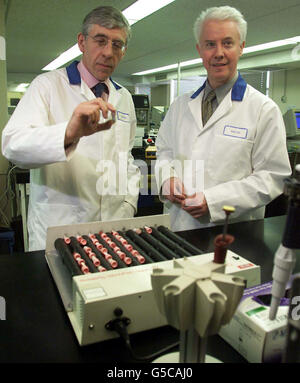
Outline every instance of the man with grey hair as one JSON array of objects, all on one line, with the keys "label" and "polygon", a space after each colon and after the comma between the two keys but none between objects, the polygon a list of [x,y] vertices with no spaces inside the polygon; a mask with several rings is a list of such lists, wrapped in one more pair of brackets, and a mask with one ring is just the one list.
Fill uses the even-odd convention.
[{"label": "man with grey hair", "polygon": [[225,216],[223,205],[234,206],[235,211],[230,217],[232,222],[264,218],[265,205],[283,192],[283,179],[291,173],[285,140],[285,129],[279,108],[273,101],[247,84],[237,70],[238,61],[244,49],[247,29],[247,24],[242,15],[237,9],[227,6],[210,8],[202,12],[195,23],[196,48],[207,72],[207,80],[197,91],[178,97],[171,106],[162,124],[156,141],[158,161],[156,167],[156,176],[161,198],[170,210],[172,229],[176,231],[191,229],[223,223]]},{"label": "man with grey hair", "polygon": [[136,118],[132,97],[126,89],[115,82],[110,77],[125,54],[130,36],[130,26],[120,11],[112,7],[98,7],[90,12],[83,21],[82,32],[78,33],[77,41],[82,57],[80,62],[74,61],[67,67],[40,75],[34,80],[21,100],[3,132],[2,147],[4,156],[20,167],[30,169],[30,196],[28,216],[29,250],[45,249],[47,227],[93,221],[132,217],[136,211],[140,176],[139,170],[133,163],[131,152],[134,141],[136,126]]}]

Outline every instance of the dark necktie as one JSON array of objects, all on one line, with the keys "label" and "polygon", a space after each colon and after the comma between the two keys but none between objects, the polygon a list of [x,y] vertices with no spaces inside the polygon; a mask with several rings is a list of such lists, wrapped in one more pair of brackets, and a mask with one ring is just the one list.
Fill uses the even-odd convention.
[{"label": "dark necktie", "polygon": [[91,89],[97,98],[100,97],[101,97],[102,93],[104,92],[108,93],[108,88],[106,84],[102,83],[98,83],[97,85],[92,88]]},{"label": "dark necktie", "polygon": [[216,95],[214,91],[212,90],[208,95],[204,101],[202,103],[202,117],[203,127],[209,119],[213,113],[213,109],[212,105],[213,101],[216,97]]}]

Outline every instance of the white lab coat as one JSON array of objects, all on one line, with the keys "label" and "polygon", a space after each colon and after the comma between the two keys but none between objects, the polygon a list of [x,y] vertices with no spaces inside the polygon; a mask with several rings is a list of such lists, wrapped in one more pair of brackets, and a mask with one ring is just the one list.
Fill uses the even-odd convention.
[{"label": "white lab coat", "polygon": [[2,150],[5,157],[20,167],[30,169],[30,195],[28,217],[29,251],[45,248],[47,227],[102,220],[102,221],[132,217],[135,211],[139,190],[140,171],[133,163],[131,152],[134,140],[136,125],[136,118],[132,97],[126,89],[111,81],[108,102],[117,108],[117,120],[110,130],[99,132],[90,136],[82,137],[71,153],[67,156],[64,147],[64,139],[66,127],[74,109],[79,103],[93,99],[94,95],[85,82],[80,80],[77,64],[73,62],[68,76],[65,68],[40,75],[32,83],[18,105],[3,132],[2,141]]},{"label": "white lab coat", "polygon": [[[230,217],[231,221],[244,221],[264,218],[265,205],[283,192],[283,179],[290,175],[291,171],[286,146],[286,140],[284,123],[279,109],[273,101],[250,86],[239,76],[232,89],[225,97],[204,127],[202,125],[201,107],[204,85],[194,93],[185,94],[177,98],[171,106],[160,128],[156,142],[157,152],[156,177],[159,191],[165,180],[171,176],[179,177],[184,180],[177,170],[179,164],[188,160],[195,164],[197,160],[203,160],[203,181],[202,190],[192,191],[203,191],[209,208],[209,214],[198,219],[194,218],[176,205],[164,200],[171,216],[171,226],[174,231],[180,231],[218,224],[224,222],[225,214],[222,209],[224,205],[234,206],[236,210]],[[199,171],[202,175],[200,166]]]}]

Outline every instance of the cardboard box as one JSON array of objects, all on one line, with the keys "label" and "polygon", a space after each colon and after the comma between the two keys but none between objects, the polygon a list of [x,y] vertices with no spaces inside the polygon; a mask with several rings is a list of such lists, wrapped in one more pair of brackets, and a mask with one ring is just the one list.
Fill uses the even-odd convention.
[{"label": "cardboard box", "polygon": [[281,361],[282,352],[285,346],[287,329],[287,322],[289,306],[289,301],[286,297],[282,299],[275,320],[270,320],[269,316],[271,297],[272,282],[270,282],[245,289],[243,297],[234,316],[228,325],[222,327],[218,334],[241,354],[244,358],[253,363],[270,362],[277,362]]}]

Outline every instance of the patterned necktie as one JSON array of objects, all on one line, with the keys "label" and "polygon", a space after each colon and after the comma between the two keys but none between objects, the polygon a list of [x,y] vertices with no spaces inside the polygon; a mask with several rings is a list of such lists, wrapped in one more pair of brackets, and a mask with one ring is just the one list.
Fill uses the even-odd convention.
[{"label": "patterned necktie", "polygon": [[104,92],[108,93],[108,89],[106,84],[102,83],[98,83],[97,85],[92,88],[91,89],[97,98],[100,97],[101,97],[102,93]]},{"label": "patterned necktie", "polygon": [[206,123],[209,119],[213,113],[213,110],[212,106],[213,100],[217,97],[213,89],[208,95],[204,101],[202,103],[202,119],[203,125],[204,127]]}]

